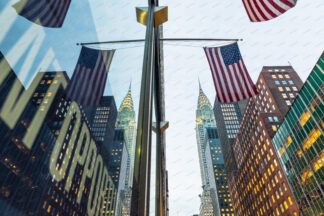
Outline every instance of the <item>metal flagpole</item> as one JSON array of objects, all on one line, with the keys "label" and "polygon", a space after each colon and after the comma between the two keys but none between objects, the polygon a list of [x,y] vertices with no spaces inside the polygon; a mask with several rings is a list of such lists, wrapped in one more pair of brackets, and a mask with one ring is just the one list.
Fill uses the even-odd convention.
[{"label": "metal flagpole", "polygon": [[[162,41],[178,41],[182,42],[199,41],[234,41],[232,42],[239,41],[243,41],[243,39],[228,39],[210,38],[160,38],[157,40]],[[93,45],[106,44],[125,43],[131,43],[144,42],[147,40],[143,39],[134,39],[132,40],[123,40],[111,41],[93,42],[77,43],[77,45]]]},{"label": "metal flagpole", "polygon": [[153,65],[154,57],[153,59],[154,52],[153,48],[154,36],[154,5],[149,2],[146,24],[146,33],[144,53],[140,98],[139,106],[138,121],[135,154],[134,170],[131,207],[131,216],[149,216],[149,194],[150,190],[149,186],[150,172],[150,167],[148,162],[150,157],[152,117],[152,98],[153,96],[152,91]]}]

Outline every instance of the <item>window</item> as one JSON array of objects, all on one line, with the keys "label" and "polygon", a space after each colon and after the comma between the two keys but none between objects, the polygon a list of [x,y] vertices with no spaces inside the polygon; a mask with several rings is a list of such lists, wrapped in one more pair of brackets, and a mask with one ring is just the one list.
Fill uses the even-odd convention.
[{"label": "window", "polygon": [[282,80],[282,84],[285,85],[287,85],[287,81],[286,80]]},{"label": "window", "polygon": [[279,122],[278,118],[279,117],[275,116],[273,117],[275,122]]},{"label": "window", "polygon": [[298,91],[297,87],[294,86],[292,87],[293,91],[299,92]]},{"label": "window", "polygon": [[288,82],[291,86],[292,85],[295,83],[291,80],[288,80]]},{"label": "window", "polygon": [[274,125],[272,125],[272,129],[275,133],[277,131],[277,127]]},{"label": "window", "polygon": [[278,89],[281,93],[283,91],[283,87],[278,87]]},{"label": "window", "polygon": [[282,97],[285,99],[288,98],[286,93],[282,93]]},{"label": "window", "polygon": [[290,87],[285,87],[286,91],[291,91]]},{"label": "window", "polygon": [[309,134],[309,138],[311,139],[306,138],[303,143],[302,146],[303,144],[303,150],[305,151],[309,149],[313,143],[315,143],[318,138],[321,134],[321,131],[318,129],[317,128],[313,129]]},{"label": "window", "polygon": [[[272,75],[272,78],[275,79],[278,77],[276,75]],[[269,69],[269,71],[270,71],[270,70]],[[271,69],[271,71],[272,71],[272,70]]]},{"label": "window", "polygon": [[324,162],[324,151],[322,151],[321,155],[315,159],[312,165],[314,171],[317,172],[322,166],[323,168]]},{"label": "window", "polygon": [[296,96],[292,93],[289,93],[290,98],[294,98]]},{"label": "window", "polygon": [[309,168],[307,168],[303,170],[301,176],[302,182],[305,183],[312,175],[311,170],[310,172]]},{"label": "window", "polygon": [[285,78],[289,78],[291,77],[287,74],[285,74]]},{"label": "window", "polygon": [[283,75],[279,74],[278,76],[281,80],[283,77]]},{"label": "window", "polygon": [[278,85],[280,85],[280,82],[277,80],[275,80],[275,84]]},{"label": "window", "polygon": [[310,117],[310,112],[309,114],[308,110],[305,110],[302,114],[300,118],[299,117],[299,121],[302,127],[303,126],[304,126],[306,122],[307,122]]},{"label": "window", "polygon": [[292,103],[288,100],[285,100],[286,103],[289,107],[291,104]]}]

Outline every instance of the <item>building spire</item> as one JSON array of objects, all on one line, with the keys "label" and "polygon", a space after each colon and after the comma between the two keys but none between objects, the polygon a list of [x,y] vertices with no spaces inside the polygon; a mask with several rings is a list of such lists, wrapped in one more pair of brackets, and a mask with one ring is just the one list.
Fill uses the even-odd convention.
[{"label": "building spire", "polygon": [[197,109],[201,109],[205,106],[208,106],[211,110],[212,108],[212,107],[207,97],[203,91],[201,87],[200,81],[198,77],[199,87],[199,95],[198,100]]},{"label": "building spire", "polygon": [[134,107],[132,98],[131,89],[131,81],[129,87],[129,88],[127,93],[125,97],[120,106],[119,111],[120,112],[121,112],[126,109],[126,110],[130,111],[134,111]]}]

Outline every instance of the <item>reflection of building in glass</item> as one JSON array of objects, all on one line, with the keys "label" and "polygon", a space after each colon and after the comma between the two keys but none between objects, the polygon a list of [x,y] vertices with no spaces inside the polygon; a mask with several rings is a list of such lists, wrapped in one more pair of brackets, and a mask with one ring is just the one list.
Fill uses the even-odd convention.
[{"label": "reflection of building in glass", "polygon": [[102,143],[110,154],[115,131],[115,126],[117,115],[117,110],[114,98],[113,96],[102,96],[99,104],[91,106],[82,106],[89,120],[89,124],[91,125],[91,131],[97,143]]},{"label": "reflection of building in glass", "polygon": [[125,197],[126,201],[125,202],[126,210],[124,215],[129,215],[130,211],[131,191],[130,187],[132,186],[134,163],[135,150],[136,134],[136,129],[135,114],[132,96],[131,91],[131,85],[128,90],[127,94],[122,102],[118,112],[116,124],[116,129],[124,129],[124,137],[126,145],[127,150],[129,154],[129,159],[127,163],[127,168],[125,184]]},{"label": "reflection of building in glass", "polygon": [[[114,210],[115,215],[123,216],[122,212],[123,212],[126,205],[125,194],[126,186],[125,182],[126,180],[126,176],[127,166],[129,159],[129,155],[125,144],[124,135],[124,130],[122,129],[117,129],[115,132],[114,142],[113,140],[111,155],[108,167],[108,170],[111,176],[116,188],[118,188],[116,202],[116,206]],[[109,207],[109,203],[113,202],[111,201],[113,200],[108,200],[107,205],[108,203],[107,207]]]},{"label": "reflection of building in glass", "polygon": [[93,211],[99,211],[104,201],[105,189],[109,188],[108,196],[115,196],[115,187],[106,167],[108,161],[101,156],[105,150],[100,144],[96,143],[93,139],[84,113],[75,102],[64,100],[64,89],[62,85],[67,82],[66,74],[62,72],[54,72],[38,73],[26,91],[1,54],[0,55],[1,68],[0,87],[0,118],[1,149],[0,162],[0,194],[1,198],[0,205],[1,214],[8,215],[85,215]]},{"label": "reflection of building in glass", "polygon": [[[27,100],[26,105],[21,111],[22,112],[16,123],[12,126],[7,123],[3,118],[3,110],[10,107],[8,98],[15,99],[13,94],[26,91],[25,89],[1,53],[0,52],[1,72],[3,76],[6,71],[9,73],[0,82],[0,107],[1,111],[0,126],[0,145],[1,149],[0,160],[0,210],[2,215],[37,215],[47,185],[49,169],[49,154],[55,143],[55,137],[46,124],[42,124],[39,132],[37,136],[32,149],[30,150],[25,146],[22,140],[27,131],[28,126],[30,125],[37,110],[31,101]],[[19,116],[18,111],[12,115]]]},{"label": "reflection of building in glass", "polygon": [[233,215],[233,209],[230,195],[228,185],[228,178],[225,169],[223,156],[223,152],[221,146],[220,140],[218,135],[217,128],[206,127],[205,152],[207,165],[211,196],[213,201],[214,215],[228,215],[226,214]]},{"label": "reflection of building in glass", "polygon": [[243,115],[239,132],[233,144],[233,150],[236,162],[238,168],[236,172],[230,173],[229,180],[231,194],[234,202],[234,207],[235,215],[298,215],[299,210],[284,174],[283,169],[280,165],[277,155],[273,146],[271,140],[281,123],[283,117],[289,109],[297,94],[302,85],[302,82],[297,74],[291,66],[264,67],[261,72],[257,82],[257,86],[259,94],[249,99],[247,106]]},{"label": "reflection of building in glass", "polygon": [[[294,194],[300,209],[302,215],[324,215],[324,140],[323,136],[324,132],[324,105],[323,101],[324,95],[324,53],[322,55],[308,78],[291,108],[287,114],[277,133],[272,140],[280,161],[288,180],[290,186]],[[291,205],[291,200],[288,199],[287,205]]]}]

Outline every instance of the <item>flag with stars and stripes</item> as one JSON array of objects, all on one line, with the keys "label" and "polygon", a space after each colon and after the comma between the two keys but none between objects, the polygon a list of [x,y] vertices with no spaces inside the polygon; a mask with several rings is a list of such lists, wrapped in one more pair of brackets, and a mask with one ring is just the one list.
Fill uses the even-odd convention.
[{"label": "flag with stars and stripes", "polygon": [[288,10],[295,6],[297,2],[297,0],[242,0],[245,8],[251,21],[254,22],[260,22],[269,20],[275,18],[284,13]]},{"label": "flag with stars and stripes", "polygon": [[257,94],[257,90],[250,77],[246,68],[239,50],[238,44],[234,43],[226,46],[218,47],[209,47],[204,48],[205,53],[207,57],[210,67],[216,91],[216,95],[219,101],[224,103],[228,103],[243,100],[253,96]]},{"label": "flag with stars and stripes", "polygon": [[68,99],[73,100],[82,105],[98,105],[103,94],[105,87],[109,70],[115,50],[99,50],[83,47],[82,48],[77,64],[70,82],[66,90]]},{"label": "flag with stars and stripes", "polygon": [[64,21],[71,2],[71,0],[21,0],[12,6],[16,9],[18,14],[24,17],[30,21],[45,27],[58,28],[62,26]]}]

